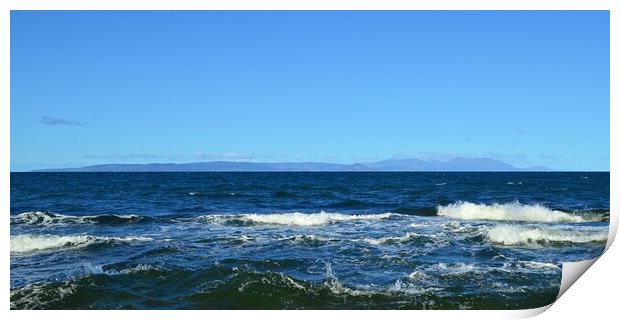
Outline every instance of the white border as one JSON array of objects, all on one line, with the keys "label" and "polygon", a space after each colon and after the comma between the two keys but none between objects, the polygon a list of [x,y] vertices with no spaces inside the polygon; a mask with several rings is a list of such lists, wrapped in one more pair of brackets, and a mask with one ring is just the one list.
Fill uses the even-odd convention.
[{"label": "white border", "polygon": [[433,1],[415,0],[307,0],[292,1],[288,0],[208,0],[179,0],[175,1],[165,0],[152,0],[147,2],[140,0],[94,0],[88,1],[70,0],[47,1],[43,0],[7,0],[8,8],[15,10],[143,10],[497,10],[609,10],[612,6],[612,1],[594,0],[589,1],[571,0],[558,1],[550,0],[507,0],[503,1],[491,0],[474,0],[470,1],[450,0],[437,0]]},{"label": "white border", "polygon": [[[2,311],[6,319],[34,318],[43,315],[53,314],[63,319],[80,319],[85,316],[106,320],[111,316],[127,319],[167,319],[171,317],[205,317],[224,318],[239,317],[257,319],[284,319],[292,316],[307,319],[342,316],[370,319],[385,317],[391,319],[410,319],[414,317],[449,319],[456,317],[470,319],[518,318],[532,316],[545,311],[547,307],[529,310],[507,311],[305,311],[103,311],[57,311],[53,312],[21,311],[9,311],[9,299],[10,251],[8,242],[10,229],[10,224],[7,216],[9,211],[10,169],[10,96],[10,10],[610,10],[611,27],[610,40],[610,86],[617,84],[618,66],[614,57],[618,57],[618,2],[592,0],[588,1],[528,0],[485,1],[441,0],[430,1],[378,0],[371,1],[339,0],[201,0],[179,0],[175,1],[155,0],[64,0],[60,1],[42,0],[5,0],[0,2],[0,93],[1,108],[0,123],[0,148],[2,152],[0,174],[1,179],[0,190],[1,208],[0,213],[4,214],[1,247],[3,254],[2,270],[0,304],[5,306]],[[576,283],[583,291],[571,290],[543,317],[589,316],[614,314],[619,282],[616,274],[611,272],[619,268],[618,250],[614,247],[599,260],[605,261],[603,266],[594,265],[593,269],[606,270],[596,274],[586,274],[594,283]],[[617,214],[620,177],[618,173],[619,162],[617,144],[618,129],[613,125],[618,119],[618,98],[611,89],[610,111],[611,133],[610,144],[611,200],[610,238],[607,244],[608,250],[616,235],[618,220]],[[589,284],[591,290],[582,289]],[[564,304],[563,299],[569,300]]]}]

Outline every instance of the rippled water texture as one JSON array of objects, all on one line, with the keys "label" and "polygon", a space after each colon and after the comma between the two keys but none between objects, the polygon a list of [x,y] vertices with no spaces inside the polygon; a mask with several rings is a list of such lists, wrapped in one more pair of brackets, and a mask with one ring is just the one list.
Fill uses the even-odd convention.
[{"label": "rippled water texture", "polygon": [[601,254],[607,238],[609,213],[609,173],[580,173],[11,173],[11,308],[16,309],[462,309],[507,309],[540,307],[554,301],[559,288],[562,262],[593,258]]}]

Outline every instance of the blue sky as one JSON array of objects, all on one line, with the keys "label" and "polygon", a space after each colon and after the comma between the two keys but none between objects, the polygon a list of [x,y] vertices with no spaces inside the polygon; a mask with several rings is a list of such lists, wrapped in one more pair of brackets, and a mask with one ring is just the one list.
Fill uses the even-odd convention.
[{"label": "blue sky", "polygon": [[444,160],[457,156],[484,156],[506,161],[517,166],[544,165],[559,170],[609,170],[609,15],[607,11],[533,12],[320,12],[224,12],[61,12],[11,12],[11,171],[107,163],[189,162],[215,160],[252,161],[325,161],[342,163],[413,157]]}]

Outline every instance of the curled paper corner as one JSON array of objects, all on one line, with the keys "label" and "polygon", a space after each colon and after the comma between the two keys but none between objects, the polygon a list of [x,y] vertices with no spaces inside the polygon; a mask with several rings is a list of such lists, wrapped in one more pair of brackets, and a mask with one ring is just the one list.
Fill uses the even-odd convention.
[{"label": "curled paper corner", "polygon": [[[618,224],[618,217],[610,213],[610,217],[608,238],[604,249],[600,256],[592,259],[572,262],[564,262],[562,265],[562,274],[560,286],[558,294],[554,302],[560,299],[563,294],[606,252],[613,243],[617,234]],[[525,310],[531,312],[524,317],[534,316],[542,313],[552,306],[553,302],[549,305],[534,309]]]},{"label": "curled paper corner", "polygon": [[562,264],[562,276],[559,291],[555,301],[547,305],[538,308],[523,310],[510,315],[509,318],[525,318],[529,318],[541,314],[550,308],[584,273],[598,260],[600,256],[593,259],[573,262],[566,262]]},{"label": "curled paper corner", "polygon": [[562,266],[562,275],[560,287],[556,301],[598,260],[609,248],[614,241],[617,233],[618,219],[610,214],[611,217],[609,227],[609,232],[607,242],[604,250],[602,254],[595,258],[587,260],[571,262],[564,262]]},{"label": "curled paper corner", "polygon": [[572,262],[567,262],[563,263],[562,270],[562,275],[561,282],[558,294],[556,301],[586,272],[601,256],[595,258],[587,260]]}]

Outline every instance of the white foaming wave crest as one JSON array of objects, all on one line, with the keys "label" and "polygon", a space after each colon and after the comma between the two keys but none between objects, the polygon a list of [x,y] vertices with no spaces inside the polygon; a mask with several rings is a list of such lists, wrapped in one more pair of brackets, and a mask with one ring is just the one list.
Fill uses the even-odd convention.
[{"label": "white foaming wave crest", "polygon": [[561,269],[561,268],[554,264],[549,262],[526,261],[518,261],[518,265],[524,268],[535,269],[544,269],[557,270]]},{"label": "white foaming wave crest", "polygon": [[376,214],[358,215],[352,215],[337,213],[330,213],[321,211],[320,213],[313,213],[309,214],[297,212],[290,213],[270,214],[251,214],[229,215],[217,215],[201,216],[209,221],[224,222],[229,221],[240,220],[244,222],[248,222],[262,224],[280,225],[301,226],[315,226],[348,221],[371,220],[383,220],[396,214],[391,213]]},{"label": "white foaming wave crest", "polygon": [[395,283],[387,288],[387,293],[391,293],[400,295],[404,294],[413,295],[417,295],[429,292],[438,291],[442,289],[428,286],[428,284],[424,283],[417,283],[420,281],[414,281],[412,282],[404,280],[398,279]]},{"label": "white foaming wave crest", "polygon": [[439,270],[443,273],[450,274],[460,274],[472,272],[478,270],[479,267],[474,264],[458,263],[444,263],[442,262],[432,266],[431,269]]},{"label": "white foaming wave crest", "polygon": [[63,283],[51,293],[46,288],[47,284],[39,283],[29,284],[24,287],[17,289],[11,289],[10,296],[10,305],[11,309],[16,309],[19,304],[19,309],[32,309],[44,307],[54,302],[61,301],[66,297],[75,293],[79,286],[77,283],[68,280]]},{"label": "white foaming wave crest", "polygon": [[[25,212],[11,217],[12,222],[28,224],[40,224],[49,225],[57,223],[96,223],[96,219],[104,216],[90,215],[80,216],[66,215],[41,211],[32,211],[30,212]],[[124,215],[119,215],[113,214],[108,216],[120,219],[135,220],[142,218],[142,217],[134,214]]]},{"label": "white foaming wave crest", "polygon": [[103,266],[99,265],[94,266],[89,262],[83,264],[83,268],[86,272],[86,274],[97,274],[118,275],[122,275],[126,274],[137,273],[154,270],[161,270],[156,267],[149,264],[139,264],[133,267],[124,268],[119,270],[115,269],[109,269],[104,271]]},{"label": "white foaming wave crest", "polygon": [[485,228],[485,226],[476,226],[472,225],[464,224],[454,221],[449,222],[441,225],[439,226],[445,230],[453,231],[452,232],[460,234],[478,234],[482,232]]},{"label": "white foaming wave crest", "polygon": [[372,292],[354,289],[348,287],[342,284],[336,276],[331,266],[331,264],[326,262],[325,265],[326,270],[325,273],[325,280],[323,286],[327,287],[332,293],[337,294],[345,294],[353,296],[370,295]]},{"label": "white foaming wave crest", "polygon": [[67,248],[82,248],[97,243],[102,243],[111,241],[116,242],[149,241],[154,239],[146,237],[111,237],[84,235],[65,235],[67,236],[50,235],[20,234],[20,235],[11,236],[10,241],[10,253],[20,253]]},{"label": "white foaming wave crest", "polygon": [[363,241],[367,242],[367,243],[375,245],[379,245],[393,243],[401,243],[409,241],[416,238],[422,237],[422,235],[416,233],[410,232],[409,232],[404,235],[399,237],[393,237],[371,238],[364,238]]},{"label": "white foaming wave crest", "polygon": [[414,228],[418,228],[427,227],[428,225],[429,224],[419,223],[412,223],[411,222],[410,227]]},{"label": "white foaming wave crest", "polygon": [[607,240],[608,234],[608,230],[596,230],[592,229],[586,230],[570,230],[550,228],[529,227],[513,225],[500,225],[489,228],[488,232],[489,240],[493,243],[511,246],[512,245],[542,244],[549,243],[578,243],[603,242]]},{"label": "white foaming wave crest", "polygon": [[33,211],[31,212],[25,212],[15,216],[12,216],[11,219],[13,221],[25,223],[30,224],[41,223],[46,224],[50,224],[61,220],[67,216],[62,215],[48,214],[50,213],[39,211]]},{"label": "white foaming wave crest", "polygon": [[468,220],[498,220],[521,221],[550,222],[582,222],[586,221],[583,217],[556,210],[552,210],[540,205],[529,205],[521,204],[517,202],[505,204],[494,204],[490,205],[482,204],[476,204],[468,202],[458,202],[445,206],[438,206],[438,215],[454,218]]}]

